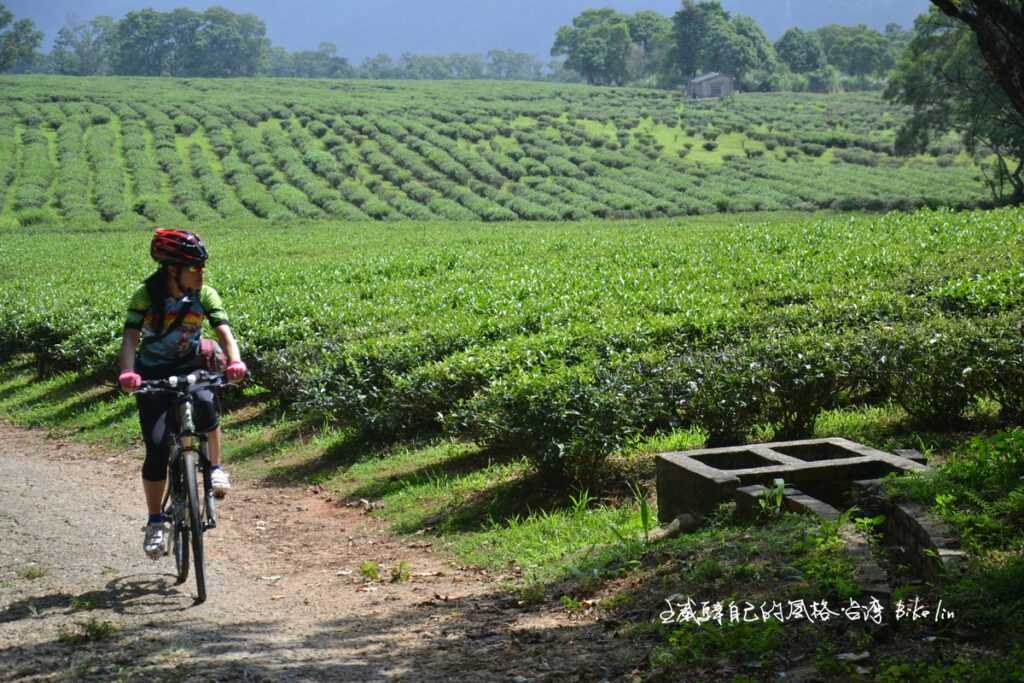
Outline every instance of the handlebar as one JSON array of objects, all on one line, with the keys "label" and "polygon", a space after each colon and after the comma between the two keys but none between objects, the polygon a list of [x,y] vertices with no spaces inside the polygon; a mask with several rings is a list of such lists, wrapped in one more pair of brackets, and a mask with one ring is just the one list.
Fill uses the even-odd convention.
[{"label": "handlebar", "polygon": [[196,370],[185,375],[172,376],[165,379],[143,381],[140,389],[130,393],[134,395],[167,394],[182,395],[190,393],[198,389],[207,388],[212,388],[216,389],[230,386],[223,373],[214,373],[203,370]]}]

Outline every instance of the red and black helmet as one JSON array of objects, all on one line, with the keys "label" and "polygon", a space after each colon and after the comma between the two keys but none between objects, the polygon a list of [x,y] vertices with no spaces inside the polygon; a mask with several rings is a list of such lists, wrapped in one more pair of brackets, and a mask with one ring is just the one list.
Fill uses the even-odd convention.
[{"label": "red and black helmet", "polygon": [[208,258],[208,254],[204,244],[199,236],[190,231],[158,228],[151,242],[151,256],[157,263],[172,265],[203,265]]}]

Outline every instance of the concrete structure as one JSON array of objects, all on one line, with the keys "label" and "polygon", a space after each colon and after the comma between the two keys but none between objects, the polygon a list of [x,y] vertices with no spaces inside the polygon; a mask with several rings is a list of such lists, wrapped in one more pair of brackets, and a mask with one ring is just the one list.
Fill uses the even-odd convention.
[{"label": "concrete structure", "polygon": [[[863,513],[884,515],[883,533],[889,556],[930,581],[963,569],[967,558],[950,526],[932,516],[924,505],[888,499],[883,493],[883,477],[890,472],[918,472],[927,469],[924,456],[914,450],[900,450],[894,455],[839,438],[829,438],[660,454],[656,462],[659,521],[668,524],[666,535],[698,527],[703,516],[723,501],[734,500],[740,517],[755,518],[760,512],[760,501],[777,478],[785,482],[780,509],[813,514],[828,520],[840,519],[840,511],[856,504]],[[838,531],[854,562],[857,582],[864,592],[886,602],[892,594],[887,574],[872,554],[869,538],[849,524]]]},{"label": "concrete structure", "polygon": [[891,472],[926,470],[925,466],[906,458],[881,451],[841,438],[828,438],[659,454],[656,461],[657,496],[660,523],[669,523],[681,514],[688,513],[701,517],[712,511],[719,503],[734,499],[738,489],[756,484],[771,486],[774,479],[780,478],[800,492],[841,509],[848,508],[852,501],[851,488],[854,481],[880,478]]},{"label": "concrete structure", "polygon": [[715,72],[713,72],[690,80],[686,89],[687,96],[695,99],[716,98],[723,97],[735,91],[735,80],[731,77]]}]

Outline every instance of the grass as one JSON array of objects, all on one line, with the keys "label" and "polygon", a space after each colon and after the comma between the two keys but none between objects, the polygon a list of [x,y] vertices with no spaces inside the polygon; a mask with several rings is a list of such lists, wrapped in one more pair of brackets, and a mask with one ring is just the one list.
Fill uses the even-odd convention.
[{"label": "grass", "polygon": [[60,631],[58,636],[61,641],[77,645],[105,640],[115,635],[119,629],[111,622],[98,619],[94,617],[85,622],[76,623],[73,627],[63,627]]},{"label": "grass", "polygon": [[401,561],[390,569],[390,581],[393,583],[401,583],[409,581],[411,578],[411,568],[405,561]]},{"label": "grass", "polygon": [[16,574],[19,578],[31,581],[39,579],[43,577],[47,574],[47,570],[39,565],[32,564],[18,569]]},{"label": "grass", "polygon": [[364,561],[360,566],[360,573],[367,579],[371,581],[380,581],[381,577],[380,571],[380,567],[376,562],[370,561]]},{"label": "grass", "polygon": [[74,610],[81,610],[86,611],[96,609],[96,603],[94,599],[80,596],[76,596],[71,600],[70,607]]}]

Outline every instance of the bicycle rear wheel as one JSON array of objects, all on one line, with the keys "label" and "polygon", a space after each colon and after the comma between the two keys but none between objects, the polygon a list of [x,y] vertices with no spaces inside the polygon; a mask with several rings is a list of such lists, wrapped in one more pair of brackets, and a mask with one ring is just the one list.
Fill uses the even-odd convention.
[{"label": "bicycle rear wheel", "polygon": [[200,501],[197,483],[197,473],[198,453],[192,449],[183,453],[183,461],[185,472],[185,477],[187,505],[187,513],[197,590],[197,603],[203,603],[206,599],[205,570],[203,548],[203,522],[200,512]]}]

